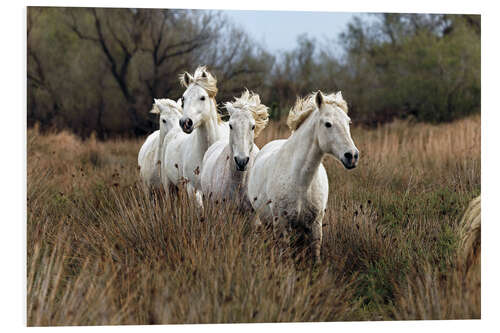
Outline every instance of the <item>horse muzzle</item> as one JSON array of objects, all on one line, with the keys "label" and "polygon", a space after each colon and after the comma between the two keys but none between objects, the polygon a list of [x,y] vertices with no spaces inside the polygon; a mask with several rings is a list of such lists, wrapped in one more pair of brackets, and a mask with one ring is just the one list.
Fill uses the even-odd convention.
[{"label": "horse muzzle", "polygon": [[236,163],[237,169],[240,171],[244,171],[248,168],[247,167],[249,161],[249,157],[240,158],[240,157],[235,156],[234,159]]},{"label": "horse muzzle", "polygon": [[193,120],[192,122],[191,118],[182,118],[179,120],[179,124],[182,129],[185,133],[190,134],[193,130]]},{"label": "horse muzzle", "polygon": [[355,151],[351,151],[345,152],[344,156],[340,159],[342,163],[346,169],[352,169],[356,167],[359,160],[359,151],[357,150],[353,150]]}]

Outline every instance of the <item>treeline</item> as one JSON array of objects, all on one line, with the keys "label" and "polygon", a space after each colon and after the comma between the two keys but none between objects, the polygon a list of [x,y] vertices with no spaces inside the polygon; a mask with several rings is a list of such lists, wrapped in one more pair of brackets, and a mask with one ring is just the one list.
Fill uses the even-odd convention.
[{"label": "treeline", "polygon": [[207,64],[219,81],[218,102],[230,100],[245,87],[259,93],[266,104],[271,107],[271,116],[276,119],[286,114],[297,97],[319,89],[324,91],[341,90],[348,101],[352,117],[356,122],[370,125],[388,121],[396,117],[412,117],[424,121],[449,121],[480,110],[480,16],[464,15],[436,15],[380,14],[369,20],[355,18],[336,42],[315,40],[304,35],[299,37],[295,49],[282,54],[271,54],[219,12],[208,11],[160,9],[47,8],[29,7],[27,21],[27,67],[28,127],[38,122],[43,130],[68,128],[85,138],[93,132],[100,138],[143,135],[157,128],[156,118],[148,113],[154,97],[179,98],[183,91],[176,76],[184,70],[193,71],[198,64]]}]

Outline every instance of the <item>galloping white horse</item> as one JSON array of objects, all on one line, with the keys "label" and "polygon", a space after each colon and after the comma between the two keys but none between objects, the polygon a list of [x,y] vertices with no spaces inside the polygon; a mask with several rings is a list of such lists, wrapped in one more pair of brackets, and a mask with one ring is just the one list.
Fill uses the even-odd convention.
[{"label": "galloping white horse", "polygon": [[229,125],[230,130],[229,139],[222,139],[213,144],[204,155],[201,177],[202,190],[205,196],[217,200],[230,199],[240,206],[242,210],[252,209],[247,194],[248,169],[250,169],[259,150],[254,143],[254,139],[264,129],[268,122],[268,108],[260,102],[259,95],[251,93],[247,90],[242,93],[241,98],[235,98],[235,102],[226,102],[225,107],[230,114]]},{"label": "galloping white horse", "polygon": [[163,187],[167,194],[170,193],[174,184],[169,180],[166,169],[168,162],[177,156],[171,156],[167,154],[167,149],[170,143],[179,138],[188,136],[182,130],[179,125],[179,121],[182,116],[181,100],[180,99],[176,102],[168,99],[166,103],[158,104],[158,108],[160,111],[163,119],[161,120],[166,127],[168,129],[163,137],[160,153],[160,177]]},{"label": "galloping white horse", "polygon": [[342,162],[345,168],[352,169],[357,165],[359,153],[351,138],[349,126],[351,120],[347,115],[347,105],[340,92],[327,95],[318,92],[303,99],[299,99],[291,110],[287,122],[293,134],[286,140],[276,140],[266,144],[258,154],[249,175],[248,195],[253,207],[263,222],[272,224],[275,237],[283,236],[283,241],[286,242],[291,228],[302,230],[309,237],[312,254],[315,261],[319,261],[322,238],[322,222],[328,198],[328,178],[324,167],[321,162],[325,154],[331,154]]},{"label": "galloping white horse", "polygon": [[166,135],[173,129],[178,128],[178,121],[181,116],[180,111],[180,107],[175,101],[168,99],[155,99],[150,113],[159,114],[159,129],[149,135],[144,144],[142,145],[138,155],[138,164],[140,168],[140,176],[144,183],[148,186],[157,188],[161,187],[162,182],[160,176],[161,162],[163,158],[164,147],[163,142]]},{"label": "galloping white horse", "polygon": [[190,197],[195,197],[199,207],[202,207],[202,200],[200,176],[204,154],[213,143],[229,136],[229,129],[226,123],[222,122],[216,108],[215,96],[217,92],[216,79],[207,71],[205,66],[199,66],[193,76],[186,72],[180,76],[180,82],[187,88],[182,97],[183,117],[178,121],[183,131],[189,135],[177,138],[168,144],[166,153],[169,157],[166,161],[165,170],[170,181],[176,186],[182,179],[187,181],[187,190]]}]

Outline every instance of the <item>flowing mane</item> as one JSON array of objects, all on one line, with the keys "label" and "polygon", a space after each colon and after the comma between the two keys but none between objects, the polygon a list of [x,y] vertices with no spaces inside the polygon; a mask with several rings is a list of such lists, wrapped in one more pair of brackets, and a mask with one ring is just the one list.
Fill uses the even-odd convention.
[{"label": "flowing mane", "polygon": [[[179,79],[182,86],[186,88],[191,84],[196,84],[205,89],[211,98],[215,98],[218,91],[217,86],[217,80],[211,73],[207,71],[206,66],[198,66],[193,75],[192,75],[187,72],[185,72],[179,75]],[[189,80],[186,80],[186,75]]]},{"label": "flowing mane", "polygon": [[[298,129],[303,122],[308,118],[317,107],[315,100],[316,93],[312,93],[304,98],[298,98],[294,106],[290,111],[287,120],[287,124],[291,131]],[[328,94],[323,95],[324,99],[324,103],[336,105],[340,108],[346,113],[348,112],[347,102],[344,100],[340,91],[338,93],[334,93]]]},{"label": "flowing mane", "polygon": [[157,114],[169,114],[173,112],[177,112],[180,115],[182,115],[182,110],[179,104],[176,102],[170,99],[164,98],[166,99],[154,99],[153,107],[150,112],[150,113]]},{"label": "flowing mane", "polygon": [[255,121],[255,130],[254,128],[255,137],[257,137],[260,133],[266,126],[269,120],[268,115],[268,107],[260,102],[260,98],[259,95],[252,92],[250,92],[246,89],[239,98],[236,96],[234,102],[226,102],[224,105],[226,109],[230,108],[235,109],[239,109],[243,111],[249,111],[252,115]]}]

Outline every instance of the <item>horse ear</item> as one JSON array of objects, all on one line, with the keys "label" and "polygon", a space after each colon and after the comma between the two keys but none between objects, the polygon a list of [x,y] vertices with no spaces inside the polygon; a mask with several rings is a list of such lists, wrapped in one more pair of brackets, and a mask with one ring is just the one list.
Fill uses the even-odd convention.
[{"label": "horse ear", "polygon": [[184,83],[186,87],[190,85],[192,81],[192,78],[190,74],[186,72],[185,71],[183,78]]},{"label": "horse ear", "polygon": [[159,108],[158,107],[158,102],[157,104],[158,100],[154,98],[153,107],[150,112],[150,113],[155,114],[159,114],[160,112]]},{"label": "horse ear", "polygon": [[228,102],[228,103],[225,104],[225,109],[227,110],[229,115],[231,116],[235,111],[235,110],[232,105],[232,104]]},{"label": "horse ear", "polygon": [[343,99],[341,91],[338,91],[336,95],[336,99]]},{"label": "horse ear", "polygon": [[207,78],[207,73],[204,71],[203,70],[202,76],[203,78]]},{"label": "horse ear", "polygon": [[320,91],[319,90],[316,94],[315,98],[315,102],[318,108],[319,109],[320,109],[324,102],[324,98],[322,92]]}]

